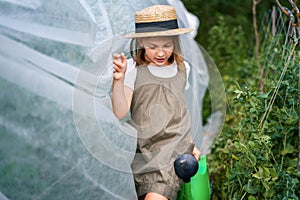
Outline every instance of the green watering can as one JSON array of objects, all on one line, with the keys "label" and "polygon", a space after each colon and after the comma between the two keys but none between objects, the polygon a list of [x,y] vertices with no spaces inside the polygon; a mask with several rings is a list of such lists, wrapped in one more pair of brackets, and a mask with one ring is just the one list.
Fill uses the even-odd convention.
[{"label": "green watering can", "polygon": [[181,189],[178,193],[177,198],[177,200],[209,200],[210,198],[210,183],[207,169],[206,156],[207,155],[201,155],[201,157],[198,163],[199,167],[197,173],[192,177],[190,182],[188,183],[183,182]]}]

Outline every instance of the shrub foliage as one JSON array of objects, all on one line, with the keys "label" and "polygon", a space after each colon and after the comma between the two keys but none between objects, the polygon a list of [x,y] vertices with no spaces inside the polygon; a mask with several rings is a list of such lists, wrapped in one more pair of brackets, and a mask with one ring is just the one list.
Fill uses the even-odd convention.
[{"label": "shrub foliage", "polygon": [[[298,91],[300,54],[295,40],[290,43],[286,42],[286,32],[279,33],[273,36],[265,32],[259,32],[266,35],[261,46],[259,59],[262,69],[258,67],[254,53],[254,44],[248,41],[255,41],[249,35],[249,31],[253,33],[251,20],[249,24],[249,30],[237,25],[239,19],[233,23],[233,17],[220,13],[214,16],[215,24],[209,28],[206,40],[206,48],[221,71],[227,94],[227,111],[225,124],[220,137],[208,158],[208,164],[212,185],[212,199],[250,199],[300,199],[300,173],[297,169],[299,145],[298,125],[299,117]],[[190,3],[186,5],[196,11],[196,6]],[[263,82],[263,90],[258,83]],[[263,68],[264,74],[259,76]]]}]

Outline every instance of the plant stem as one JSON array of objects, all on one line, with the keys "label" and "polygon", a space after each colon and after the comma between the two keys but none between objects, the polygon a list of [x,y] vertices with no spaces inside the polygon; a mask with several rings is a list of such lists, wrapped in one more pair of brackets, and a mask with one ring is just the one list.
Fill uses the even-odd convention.
[{"label": "plant stem", "polygon": [[253,14],[253,23],[255,38],[255,51],[256,63],[259,69],[260,76],[260,80],[259,83],[261,92],[263,92],[264,88],[264,85],[262,80],[264,73],[264,71],[260,64],[259,59],[259,36],[257,24],[257,20],[256,9],[257,5],[262,1],[260,0],[253,0],[252,10]]},{"label": "plant stem", "polygon": [[292,47],[290,51],[287,59],[285,63],[284,62],[284,67],[279,79],[276,86],[269,103],[265,112],[262,118],[258,127],[259,128],[261,128],[261,133],[263,132],[264,126],[265,123],[268,117],[274,102],[278,93],[278,91],[282,82],[283,78],[290,63],[290,61],[292,57],[294,54],[295,49],[298,44],[298,42],[296,42]]}]

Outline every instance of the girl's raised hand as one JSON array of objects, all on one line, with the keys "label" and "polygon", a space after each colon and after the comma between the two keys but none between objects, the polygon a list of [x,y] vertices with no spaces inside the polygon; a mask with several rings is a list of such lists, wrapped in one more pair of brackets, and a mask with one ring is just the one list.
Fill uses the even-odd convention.
[{"label": "girl's raised hand", "polygon": [[122,54],[114,54],[113,57],[113,76],[114,80],[120,80],[124,79],[125,74],[127,67],[127,60],[125,55],[123,54],[125,53],[120,53]]}]

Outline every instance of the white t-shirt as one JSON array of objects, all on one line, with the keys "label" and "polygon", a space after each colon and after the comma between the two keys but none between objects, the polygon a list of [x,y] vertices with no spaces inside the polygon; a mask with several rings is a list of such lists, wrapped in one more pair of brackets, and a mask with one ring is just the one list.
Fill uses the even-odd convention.
[{"label": "white t-shirt", "polygon": [[[150,72],[155,76],[162,78],[167,78],[174,77],[177,73],[177,66],[176,62],[173,62],[172,64],[168,66],[160,67],[149,65],[147,66]],[[135,66],[135,63],[133,59],[128,59],[127,62],[127,68],[124,80],[124,85],[134,90],[135,86],[135,82],[136,78],[137,70]],[[190,71],[190,65],[186,62],[184,62],[186,69],[187,80],[188,80],[189,73]],[[188,81],[186,83],[185,89],[186,91],[189,87],[189,85]]]}]

